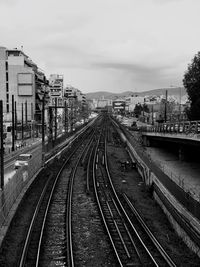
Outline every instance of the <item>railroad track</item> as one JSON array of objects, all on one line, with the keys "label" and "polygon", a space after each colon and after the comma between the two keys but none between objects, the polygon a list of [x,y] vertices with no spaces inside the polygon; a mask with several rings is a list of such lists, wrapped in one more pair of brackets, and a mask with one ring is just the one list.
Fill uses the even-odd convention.
[{"label": "railroad track", "polygon": [[62,163],[62,164],[55,178],[49,177],[40,197],[27,233],[26,239],[22,251],[19,263],[19,267],[26,266],[74,266],[72,239],[71,211],[73,187],[73,183],[76,173],[77,168],[83,156],[88,145],[93,137],[92,130],[90,134],[86,133],[81,139],[70,144],[71,152],[63,156],[59,155],[57,160]]},{"label": "railroad track", "polygon": [[[106,148],[106,127],[102,132],[98,141],[98,145],[96,148],[93,164],[93,177],[94,189],[99,209],[106,229],[116,256],[120,266],[176,266],[152,234],[144,230],[144,227],[141,227],[142,223],[133,212],[133,208],[130,203],[130,201],[125,195],[123,198],[123,203],[119,198],[115,190],[111,180],[111,177],[108,166]],[[123,205],[129,206],[130,217],[123,206]]]}]

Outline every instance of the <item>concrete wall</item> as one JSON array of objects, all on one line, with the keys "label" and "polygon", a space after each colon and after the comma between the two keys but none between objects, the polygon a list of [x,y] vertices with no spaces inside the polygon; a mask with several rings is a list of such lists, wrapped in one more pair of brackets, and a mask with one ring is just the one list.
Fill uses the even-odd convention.
[{"label": "concrete wall", "polygon": [[34,176],[41,167],[42,165],[42,149],[38,149],[36,154],[34,154],[34,156],[29,163],[28,169],[26,166],[25,166],[16,171],[15,175],[7,182],[3,190],[4,191],[0,191],[0,227],[3,227],[9,213],[10,211],[11,213],[11,207],[13,210],[13,205],[18,197],[23,191],[23,190],[26,186],[34,177]]},{"label": "concrete wall", "polygon": [[[132,159],[132,161],[136,162],[136,166],[138,171],[146,185],[151,186],[154,188],[153,194],[155,199],[161,207],[165,213],[168,218],[170,223],[177,233],[190,248],[200,257],[200,241],[198,237],[200,234],[200,221],[195,217],[182,205],[180,203],[162,183],[160,180],[152,170],[146,162],[148,162],[147,158],[144,159],[145,155],[141,155],[143,154],[135,150],[134,146],[125,136],[119,129],[117,129],[124,143],[126,143],[128,153]],[[154,189],[157,188],[157,191]]]}]

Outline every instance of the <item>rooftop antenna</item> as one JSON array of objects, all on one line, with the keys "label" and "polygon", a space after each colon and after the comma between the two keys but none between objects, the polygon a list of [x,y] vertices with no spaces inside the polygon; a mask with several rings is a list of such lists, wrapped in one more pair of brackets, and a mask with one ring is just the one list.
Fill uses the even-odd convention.
[{"label": "rooftop antenna", "polygon": [[23,53],[23,46],[21,46],[21,50]]}]

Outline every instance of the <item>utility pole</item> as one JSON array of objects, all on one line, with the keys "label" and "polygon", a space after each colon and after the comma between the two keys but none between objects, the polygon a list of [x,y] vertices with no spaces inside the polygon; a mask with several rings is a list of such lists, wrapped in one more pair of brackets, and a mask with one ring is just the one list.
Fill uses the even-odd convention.
[{"label": "utility pole", "polygon": [[54,120],[55,124],[55,130],[54,137],[54,141],[56,141],[57,137],[57,98],[55,98],[55,119],[54,117],[55,121]]},{"label": "utility pole", "polygon": [[21,133],[21,138],[23,143],[24,135],[24,128],[23,115],[23,104],[22,102],[22,106],[21,117],[22,115],[21,122],[21,128],[22,126]]},{"label": "utility pole", "polygon": [[15,100],[15,113],[14,111],[15,115],[15,141],[17,138],[17,105]]},{"label": "utility pole", "polygon": [[65,116],[64,121],[65,133],[68,133],[68,108],[66,100],[65,102],[64,107],[65,113],[64,111]]},{"label": "utility pole", "polygon": [[45,160],[45,92],[43,96],[42,107],[42,166],[44,166]]},{"label": "utility pole", "polygon": [[164,119],[165,123],[167,120],[167,100],[168,96],[168,92],[166,89],[166,93],[165,106]]},{"label": "utility pole", "polygon": [[71,112],[70,116],[71,130],[70,128],[71,132],[73,132],[73,116],[74,118],[73,114],[74,116],[73,111],[73,100],[72,98],[70,105],[71,103]]},{"label": "utility pole", "polygon": [[14,95],[12,95],[12,151],[15,151],[15,112],[14,99]]},{"label": "utility pole", "polygon": [[49,113],[48,111],[49,115],[49,121],[48,119],[49,123],[48,136],[48,143],[50,140],[50,142],[52,146],[54,145],[53,140],[53,129],[52,131],[53,127],[53,113],[52,109],[54,108],[50,107],[49,108]]},{"label": "utility pole", "polygon": [[4,138],[3,134],[4,136],[3,125],[3,102],[4,101],[0,100],[0,159],[1,157],[0,161],[0,165],[1,169],[0,167],[1,183],[1,188],[3,191],[4,185]]},{"label": "utility pole", "polygon": [[25,124],[27,128],[28,119],[27,110],[27,100],[25,103]]}]

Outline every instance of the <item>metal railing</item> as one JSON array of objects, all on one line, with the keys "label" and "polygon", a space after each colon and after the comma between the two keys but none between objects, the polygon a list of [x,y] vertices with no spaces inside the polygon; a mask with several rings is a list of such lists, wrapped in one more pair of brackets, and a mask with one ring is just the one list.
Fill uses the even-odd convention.
[{"label": "metal railing", "polygon": [[142,131],[149,132],[153,132],[172,133],[181,133],[188,134],[192,133],[195,134],[199,134],[200,132],[200,121],[183,121],[179,122],[172,122],[160,123],[157,125],[153,125],[141,126],[140,129]]}]

